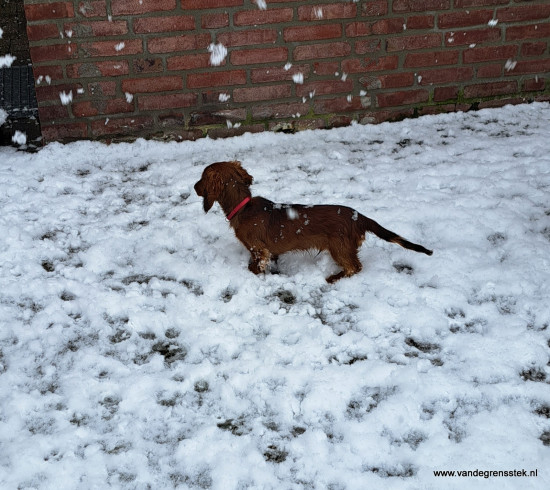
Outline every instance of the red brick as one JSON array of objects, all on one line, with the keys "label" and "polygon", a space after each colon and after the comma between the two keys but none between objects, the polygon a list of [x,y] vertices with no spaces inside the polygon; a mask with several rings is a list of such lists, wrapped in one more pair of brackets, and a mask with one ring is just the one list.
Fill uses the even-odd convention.
[{"label": "red brick", "polygon": [[[120,41],[117,40],[93,42],[89,43],[84,43],[80,45],[80,51],[84,53],[86,57],[120,56],[125,56],[134,54],[138,54],[143,52],[141,39],[132,39],[128,40]],[[125,46],[121,49],[117,50],[117,48],[122,41]]]},{"label": "red brick", "polygon": [[297,131],[310,130],[320,129],[324,129],[326,126],[324,119],[320,118],[311,119],[297,119],[293,122],[293,126]]},{"label": "red brick", "polygon": [[175,108],[182,108],[194,106],[197,102],[197,95],[193,93],[179,93],[175,94],[161,95],[139,96],[138,106],[140,110],[157,110]]},{"label": "red brick", "polygon": [[71,91],[73,95],[73,100],[76,99],[77,91],[83,86],[79,83],[74,83],[72,84],[67,83],[60,85],[46,85],[42,84],[36,87],[36,93],[38,102],[54,101],[60,104],[60,93],[64,92],[68,95]]},{"label": "red brick", "polygon": [[112,81],[100,81],[98,82],[93,82],[88,84],[88,92],[91,96],[95,97],[114,96],[116,92],[117,86],[116,82]]},{"label": "red brick", "polygon": [[357,16],[357,6],[352,3],[338,3],[336,4],[323,4],[302,6],[298,8],[298,20],[303,21],[328,20],[335,19],[352,18]]},{"label": "red brick", "polygon": [[304,103],[298,102],[293,103],[278,104],[262,105],[254,105],[252,108],[252,116],[254,119],[285,118],[292,117],[297,114],[306,115],[309,111],[309,102]]},{"label": "red brick", "polygon": [[256,30],[236,31],[220,33],[217,37],[217,41],[227,47],[231,47],[264,44],[272,44],[276,42],[278,36],[276,30],[270,29],[265,29],[261,30]]},{"label": "red brick", "polygon": [[51,105],[47,106],[42,106],[38,108],[39,115],[41,124],[43,125],[49,122],[53,122],[68,118],[69,117],[68,106],[58,105]]},{"label": "red brick", "polygon": [[290,97],[292,93],[290,84],[284,84],[284,85],[262,86],[247,88],[237,88],[233,90],[233,97],[234,101],[239,103],[244,102],[249,102],[265,100],[275,100]]},{"label": "red brick", "polygon": [[536,77],[538,78],[525,80],[523,83],[523,90],[526,91],[541,91],[545,89],[546,81],[543,77]]},{"label": "red brick", "polygon": [[459,51],[454,51],[449,50],[445,51],[436,51],[417,53],[408,53],[403,66],[407,68],[414,67],[429,67],[447,65],[457,64],[459,59]]},{"label": "red brick", "polygon": [[515,26],[511,26],[506,28],[506,40],[509,41],[524,39],[541,39],[546,37],[550,37],[550,23],[538,23],[531,25]]},{"label": "red brick", "polygon": [[386,57],[372,58],[368,58],[364,60],[351,58],[343,61],[342,64],[342,70],[347,73],[358,73],[382,71],[397,70],[399,60],[398,56],[384,56]]},{"label": "red brick", "polygon": [[402,12],[415,12],[424,11],[445,10],[450,8],[451,4],[451,0],[394,0],[393,5],[393,11],[401,13]]},{"label": "red brick", "polygon": [[352,97],[350,102],[347,96],[341,97],[326,99],[314,99],[314,110],[315,114],[326,114],[342,112],[354,112],[363,109],[360,97]]},{"label": "red brick", "polygon": [[154,118],[147,116],[132,116],[134,117],[116,118],[107,118],[95,121],[92,122],[92,135],[96,137],[117,136],[134,135],[138,135],[146,130],[150,130],[154,125]]},{"label": "red brick", "polygon": [[55,2],[53,3],[31,4],[25,4],[25,11],[27,22],[40,21],[51,19],[68,18],[74,17],[74,10],[72,2]]},{"label": "red brick", "polygon": [[117,21],[90,21],[74,23],[64,23],[64,34],[68,36],[67,34],[70,30],[71,34],[70,37],[72,38],[116,36],[128,33],[128,28],[126,20],[119,20]]},{"label": "red brick", "polygon": [[373,34],[377,35],[394,34],[399,33],[404,31],[405,18],[393,18],[391,19],[384,19],[376,22],[372,24],[372,30]]},{"label": "red brick", "polygon": [[[45,77],[50,77],[51,81],[63,79],[63,69],[61,65],[49,65],[43,66],[33,65],[33,73],[37,84],[43,84],[47,84]],[[39,83],[38,80],[41,77],[44,79]]]},{"label": "red brick", "polygon": [[506,105],[517,105],[525,103],[525,98],[521,96],[517,97],[507,97],[482,101],[478,104],[478,109],[491,108],[497,108],[502,107]]},{"label": "red brick", "polygon": [[429,34],[395,37],[389,38],[387,41],[387,52],[407,50],[414,50],[428,48],[441,47],[441,34],[437,33],[427,33]]},{"label": "red brick", "polygon": [[301,72],[306,79],[309,75],[310,71],[310,65],[294,65],[286,71],[283,67],[277,67],[259,68],[251,70],[251,79],[252,83],[260,83],[292,80],[293,75]]},{"label": "red brick", "polygon": [[502,76],[503,65],[499,63],[492,64],[484,64],[477,68],[477,78],[498,78]]},{"label": "red brick", "polygon": [[454,82],[459,82],[469,80],[474,76],[474,69],[471,67],[459,67],[457,68],[448,68],[429,70],[418,72],[418,76],[422,77],[419,83],[421,85],[442,84]]},{"label": "red brick", "polygon": [[301,26],[284,28],[283,35],[285,42],[296,42],[312,40],[318,40],[331,39],[341,37],[342,33],[342,26],[339,24],[325,24],[321,25]]},{"label": "red brick", "polygon": [[190,113],[189,126],[202,126],[220,124],[226,125],[227,121],[233,122],[246,120],[247,114],[247,110],[243,107],[238,109],[224,109],[213,112],[208,110],[202,111],[194,111]]},{"label": "red brick", "polygon": [[501,8],[497,10],[496,18],[498,18],[499,22],[504,22],[508,23],[513,22],[519,22],[540,20],[550,17],[550,5],[529,5],[506,8]]},{"label": "red brick", "polygon": [[362,55],[369,53],[373,53],[380,50],[382,46],[381,45],[381,40],[377,38],[368,39],[355,42],[355,53]]},{"label": "red brick", "polygon": [[119,60],[115,61],[109,61],[90,63],[80,63],[67,65],[66,69],[67,77],[72,78],[105,77],[109,77],[125,75],[129,74],[129,66],[127,60]]},{"label": "red brick", "polygon": [[87,18],[98,17],[107,17],[106,0],[98,0],[96,1],[82,1],[78,3],[78,12],[83,16]]},{"label": "red brick", "polygon": [[[191,70],[201,68],[206,68],[210,66],[210,53],[200,53],[198,54],[190,54],[179,56],[172,57],[168,58],[167,63],[167,70]],[[224,65],[225,61],[221,64]]]},{"label": "red brick", "polygon": [[482,47],[464,50],[463,59],[464,63],[474,63],[491,61],[496,60],[513,58],[517,55],[518,49],[518,45],[503,45],[499,46]]},{"label": "red brick", "polygon": [[494,13],[493,10],[470,10],[466,11],[457,11],[450,13],[443,13],[438,16],[438,27],[444,29],[453,28],[468,27],[478,25],[487,25],[489,21],[493,18]]},{"label": "red brick", "polygon": [[449,32],[445,34],[445,42],[447,46],[454,46],[476,44],[484,42],[495,42],[501,40],[501,32],[499,28],[488,28],[484,29],[477,29],[465,31]]},{"label": "red brick", "polygon": [[193,30],[195,27],[195,19],[191,16],[172,16],[170,17],[147,17],[135,19],[133,23],[133,29],[135,33],[149,33],[168,32],[189,30]]},{"label": "red brick", "polygon": [[235,6],[239,6],[243,5],[243,0],[182,0],[182,9],[195,10],[203,10],[215,8],[230,7]]},{"label": "red brick", "polygon": [[399,88],[411,86],[414,84],[415,78],[414,74],[411,72],[406,72],[402,73],[395,73],[378,76],[380,82],[381,88],[385,89],[392,88]]},{"label": "red brick", "polygon": [[546,50],[548,46],[546,42],[530,42],[522,44],[521,49],[521,54],[524,56],[539,56],[543,54]]},{"label": "red brick", "polygon": [[256,25],[263,25],[267,24],[288,22],[292,20],[294,12],[292,8],[288,8],[272,9],[270,8],[266,10],[262,10],[254,9],[236,12],[233,17],[233,24],[237,26]]},{"label": "red brick", "polygon": [[317,59],[349,56],[351,52],[351,46],[346,42],[338,42],[334,43],[315,44],[307,45],[300,45],[295,48],[293,54],[293,59],[297,61],[313,59]]},{"label": "red brick", "polygon": [[327,125],[327,128],[336,128],[349,126],[353,123],[354,119],[348,116],[342,115],[329,115],[326,121]]},{"label": "red brick", "polygon": [[27,33],[29,41],[38,41],[46,39],[51,39],[60,38],[61,34],[57,25],[52,23],[53,24],[33,24],[35,25],[27,24]]},{"label": "red brick", "polygon": [[175,36],[170,37],[154,38],[148,40],[148,48],[149,52],[154,54],[159,53],[170,53],[178,51],[185,51],[203,49],[207,48],[211,41],[210,34],[191,34],[187,35]]},{"label": "red brick", "polygon": [[133,71],[135,74],[150,73],[156,73],[164,71],[163,63],[162,59],[158,58],[141,58],[134,59],[132,63],[133,67]]},{"label": "red brick", "polygon": [[45,142],[61,141],[65,141],[83,139],[87,138],[87,124],[83,122],[76,123],[57,124],[49,125],[42,125],[41,130]]},{"label": "red brick", "polygon": [[227,27],[229,24],[229,15],[226,13],[217,13],[213,14],[207,14],[202,16],[201,21],[201,27],[204,29],[215,29],[223,27]]},{"label": "red brick", "polygon": [[213,71],[205,73],[192,73],[187,76],[187,88],[199,88],[238,85],[242,85],[246,83],[246,72],[243,70],[234,70],[230,71]]},{"label": "red brick", "polygon": [[153,12],[174,10],[176,7],[176,0],[111,0],[111,8],[113,16],[128,15],[136,15]]},{"label": "red brick", "polygon": [[352,22],[346,26],[345,32],[347,37],[351,37],[368,36],[372,34],[372,22]]},{"label": "red brick", "polygon": [[75,117],[90,117],[98,115],[107,115],[131,112],[135,109],[134,104],[129,103],[124,99],[119,99],[103,100],[76,102],[72,104],[72,112]]},{"label": "red brick", "polygon": [[388,0],[374,0],[372,1],[364,2],[362,6],[362,15],[365,17],[375,17],[385,15],[388,13]]},{"label": "red brick", "polygon": [[434,90],[434,102],[440,102],[448,100],[456,100],[458,96],[459,90],[455,85],[451,87],[436,87]]},{"label": "red brick", "polygon": [[[226,124],[227,121],[245,121],[247,117],[247,108],[239,108],[237,109],[221,109],[213,112],[208,110],[202,111],[194,111],[190,113],[189,126],[200,126],[216,124]],[[219,99],[217,99],[213,102],[219,103]]]},{"label": "red brick", "polygon": [[518,86],[517,81],[507,81],[503,82],[486,83],[466,86],[464,89],[464,97],[468,98],[489,97],[499,96],[507,94],[514,94],[518,92]]},{"label": "red brick", "polygon": [[313,62],[313,72],[318,75],[334,75],[335,73],[340,71],[340,61],[327,61],[323,62]]},{"label": "red brick", "polygon": [[272,48],[266,48],[243,50],[237,50],[232,52],[230,58],[232,65],[245,65],[263,63],[270,63],[286,61],[288,58],[288,49],[285,47],[274,47]]},{"label": "red brick", "polygon": [[406,25],[407,29],[432,29],[435,24],[435,19],[433,15],[420,15],[418,16],[412,16],[407,19]]},{"label": "red brick", "polygon": [[535,59],[537,60],[522,61],[518,61],[514,68],[508,71],[504,71],[506,75],[529,74],[544,74],[550,71],[550,59]]},{"label": "red brick", "polygon": [[378,76],[374,75],[364,75],[359,78],[359,82],[362,87],[367,90],[377,90],[381,88],[381,82]]},{"label": "red brick", "polygon": [[415,112],[413,108],[401,108],[397,109],[378,110],[375,112],[369,112],[363,115],[361,119],[367,123],[378,123],[390,121],[399,121],[404,119],[409,118],[414,116]]},{"label": "red brick", "polygon": [[353,90],[353,81],[348,79],[344,81],[340,80],[327,80],[311,82],[296,86],[296,94],[299,96],[307,96],[314,91],[316,96],[343,93],[350,94]]},{"label": "red brick", "polygon": [[124,92],[128,92],[132,94],[139,93],[162,92],[162,91],[179,90],[183,89],[183,79],[179,76],[155,76],[155,77],[132,79],[127,79],[122,81],[122,89]]},{"label": "red brick", "polygon": [[510,3],[510,0],[455,0],[455,8],[482,7],[480,6],[498,5],[506,4]]},{"label": "red brick", "polygon": [[227,95],[228,91],[222,88],[218,90],[201,90],[199,102],[203,104],[203,105],[208,104],[215,104],[220,105],[220,103],[225,104],[226,107],[228,104],[228,102],[223,103],[219,100],[221,94]]},{"label": "red brick", "polygon": [[242,135],[246,133],[257,133],[262,132],[266,129],[263,123],[261,124],[251,124],[243,125],[237,128],[219,127],[208,129],[207,133],[208,137],[213,139],[233,137]]},{"label": "red brick", "polygon": [[40,63],[46,61],[57,61],[70,59],[78,56],[76,45],[68,44],[63,44],[36,46],[30,48],[30,52],[33,63]]},{"label": "red brick", "polygon": [[429,91],[421,89],[419,90],[411,90],[396,92],[383,93],[376,96],[378,105],[378,107],[392,107],[415,104],[428,102],[429,98]]}]

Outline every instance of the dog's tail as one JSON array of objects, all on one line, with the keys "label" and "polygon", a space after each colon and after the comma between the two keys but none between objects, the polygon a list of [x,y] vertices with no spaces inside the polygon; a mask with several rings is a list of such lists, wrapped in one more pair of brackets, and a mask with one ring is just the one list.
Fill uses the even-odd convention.
[{"label": "dog's tail", "polygon": [[431,256],[434,252],[422,246],[411,242],[391,231],[386,229],[375,221],[363,215],[359,215],[360,219],[359,225],[362,230],[362,234],[370,232],[382,239],[389,242],[395,243],[407,249],[408,249]]}]

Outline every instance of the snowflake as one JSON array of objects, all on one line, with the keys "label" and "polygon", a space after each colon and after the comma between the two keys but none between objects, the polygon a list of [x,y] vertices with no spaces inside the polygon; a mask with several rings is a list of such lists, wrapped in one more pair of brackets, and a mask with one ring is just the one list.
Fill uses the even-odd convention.
[{"label": "snowflake", "polygon": [[64,92],[60,92],[59,95],[62,105],[67,105],[72,102],[73,98],[73,94],[70,90],[68,94],[63,91]]},{"label": "snowflake", "polygon": [[227,55],[227,49],[223,44],[219,43],[217,44],[210,44],[207,50],[211,53],[210,60],[210,64],[214,66],[219,66],[223,62]]}]

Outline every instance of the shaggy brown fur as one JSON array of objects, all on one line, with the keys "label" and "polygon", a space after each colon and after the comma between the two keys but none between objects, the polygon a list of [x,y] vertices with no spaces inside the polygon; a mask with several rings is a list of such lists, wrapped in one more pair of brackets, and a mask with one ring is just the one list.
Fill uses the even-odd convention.
[{"label": "shaggy brown fur", "polygon": [[261,197],[251,197],[250,187],[253,179],[238,161],[214,163],[205,168],[201,178],[194,186],[196,193],[203,198],[204,211],[208,212],[217,200],[227,216],[247,197],[252,199],[229,220],[237,237],[251,254],[249,269],[256,274],[265,271],[271,259],[276,260],[279,255],[290,251],[316,249],[320,251],[327,250],[335,261],[343,270],[326,278],[329,283],[354,275],[363,269],[358,257],[358,249],[363,241],[366,232],[371,232],[384,240],[398,244],[405,248],[430,255],[432,251],[410,242],[381,226],[373,220],[348,207],[333,205],[322,205],[308,206],[296,204],[276,204]]}]

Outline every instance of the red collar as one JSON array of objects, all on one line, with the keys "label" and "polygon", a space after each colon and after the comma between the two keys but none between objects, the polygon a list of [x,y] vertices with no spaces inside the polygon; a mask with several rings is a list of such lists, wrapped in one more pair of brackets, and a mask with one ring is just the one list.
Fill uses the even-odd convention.
[{"label": "red collar", "polygon": [[247,197],[237,205],[226,217],[227,221],[229,221],[237,214],[239,210],[240,210],[252,199],[249,197]]}]

